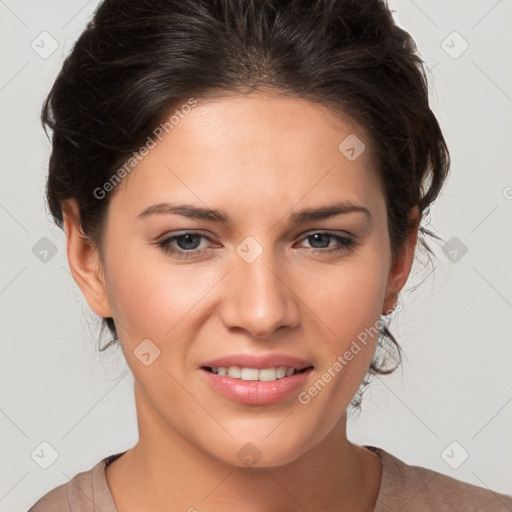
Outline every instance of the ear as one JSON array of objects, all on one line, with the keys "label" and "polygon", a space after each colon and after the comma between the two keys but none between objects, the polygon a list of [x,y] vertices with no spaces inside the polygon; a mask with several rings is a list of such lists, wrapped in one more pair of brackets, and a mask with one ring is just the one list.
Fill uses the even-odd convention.
[{"label": "ear", "polygon": [[419,227],[419,211],[416,205],[409,213],[409,226],[407,239],[403,243],[399,250],[399,252],[392,263],[386,287],[385,298],[383,306],[382,314],[389,314],[395,307],[398,300],[398,295],[407,281],[413,262]]},{"label": "ear", "polygon": [[106,284],[99,254],[96,245],[83,234],[79,218],[79,208],[75,199],[68,199],[63,205],[64,224],[67,242],[67,255],[70,268],[73,278],[81,290],[90,308],[100,317],[113,317],[108,298]]}]

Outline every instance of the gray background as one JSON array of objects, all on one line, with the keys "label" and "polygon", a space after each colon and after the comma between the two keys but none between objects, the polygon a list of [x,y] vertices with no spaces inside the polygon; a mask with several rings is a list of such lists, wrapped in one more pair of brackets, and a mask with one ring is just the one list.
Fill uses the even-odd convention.
[{"label": "gray background", "polygon": [[[431,215],[431,224],[456,253],[446,253],[436,244],[435,272],[418,266],[408,288],[424,279],[417,291],[401,294],[405,309],[390,325],[406,353],[403,365],[394,375],[374,381],[364,399],[362,416],[349,419],[349,437],[357,443],[378,445],[410,464],[423,466],[474,484],[508,494],[512,492],[512,351],[511,216],[512,208],[511,139],[512,111],[511,32],[512,0],[391,1],[397,21],[413,35],[430,71],[432,106],[443,128],[452,156],[452,173],[444,192]],[[40,107],[66,55],[99,2],[52,0],[0,0],[1,73],[0,82],[1,130],[1,176],[0,201],[1,243],[0,292],[1,310],[0,511],[27,510],[40,496],[109,455],[130,448],[138,439],[131,377],[120,351],[98,354],[99,321],[93,316],[68,270],[64,233],[54,226],[45,208],[43,194],[50,146],[39,124]],[[40,253],[44,236],[55,246],[56,255]],[[59,46],[49,57],[40,53],[51,50],[50,39],[41,33],[47,31]],[[59,456],[50,466],[52,450],[42,442],[49,443]]]}]

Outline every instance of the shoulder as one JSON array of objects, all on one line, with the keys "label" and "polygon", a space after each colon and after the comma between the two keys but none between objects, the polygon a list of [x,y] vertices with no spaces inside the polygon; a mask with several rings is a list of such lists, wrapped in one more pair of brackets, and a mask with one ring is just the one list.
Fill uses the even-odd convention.
[{"label": "shoulder", "polygon": [[383,466],[381,487],[374,512],[384,512],[396,510],[403,512],[463,512],[480,512],[484,511],[501,512],[512,512],[512,497],[488,489],[464,482],[435,471],[423,467],[410,465],[382,449],[374,447],[368,447],[380,456]]},{"label": "shoulder", "polygon": [[70,481],[55,488],[44,495],[30,508],[28,512],[89,512],[95,510],[102,510],[102,512],[116,512],[115,506],[105,477],[105,468],[109,461],[115,460],[120,454],[116,454],[105,458],[98,462],[92,469],[76,474]]},{"label": "shoulder", "polygon": [[62,484],[47,493],[36,502],[27,512],[72,512],[68,498],[68,492],[69,484]]}]

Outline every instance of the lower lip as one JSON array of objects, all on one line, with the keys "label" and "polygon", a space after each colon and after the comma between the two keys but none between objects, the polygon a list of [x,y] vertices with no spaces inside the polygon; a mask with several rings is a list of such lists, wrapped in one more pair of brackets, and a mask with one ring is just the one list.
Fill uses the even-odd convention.
[{"label": "lower lip", "polygon": [[273,404],[285,399],[301,387],[312,372],[313,366],[303,372],[271,381],[247,381],[226,376],[220,376],[202,368],[200,370],[211,387],[220,394],[237,402],[247,405],[266,405]]}]

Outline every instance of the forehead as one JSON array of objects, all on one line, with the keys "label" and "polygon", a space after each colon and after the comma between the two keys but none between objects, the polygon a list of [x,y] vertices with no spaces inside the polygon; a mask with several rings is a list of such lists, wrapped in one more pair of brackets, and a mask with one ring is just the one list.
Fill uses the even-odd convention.
[{"label": "forehead", "polygon": [[364,129],[347,116],[343,116],[325,106],[299,98],[260,94],[243,95],[231,94],[222,97],[196,102],[195,106],[180,111],[179,106],[169,113],[168,119],[173,118],[159,139],[153,136],[154,143],[131,172],[124,177],[114,193],[113,202],[122,200],[125,210],[140,211],[150,200],[169,199],[164,196],[175,191],[189,199],[210,204],[220,194],[236,203],[252,200],[268,203],[274,201],[293,203],[307,194],[311,200],[317,195],[342,193],[360,201],[380,188],[370,140]]}]

